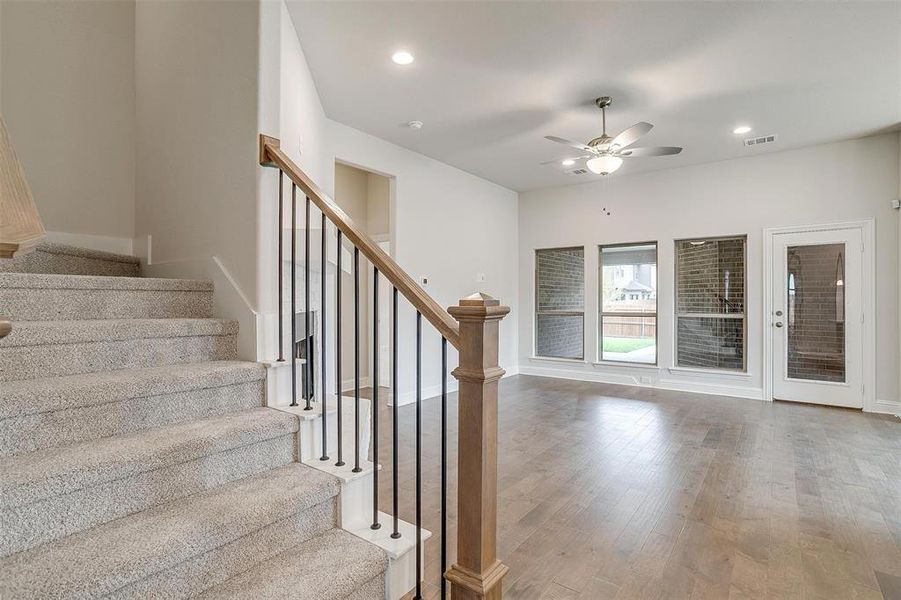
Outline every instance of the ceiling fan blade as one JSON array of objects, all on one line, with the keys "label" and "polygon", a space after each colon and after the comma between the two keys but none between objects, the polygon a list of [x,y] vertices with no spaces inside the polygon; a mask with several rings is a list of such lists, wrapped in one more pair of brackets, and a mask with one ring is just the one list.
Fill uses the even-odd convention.
[{"label": "ceiling fan blade", "polygon": [[618,156],[624,157],[637,157],[658,156],[673,155],[678,154],[682,151],[682,147],[639,147],[637,148],[626,149],[617,153]]},{"label": "ceiling fan blade", "polygon": [[620,133],[611,141],[610,148],[615,150],[625,148],[636,142],[641,137],[648,133],[653,128],[652,124],[645,122],[639,122]]},{"label": "ceiling fan blade", "polygon": [[567,157],[540,162],[539,165],[560,164],[564,161],[570,160],[575,162],[576,161],[591,157],[592,155],[581,155],[583,156],[571,157]]},{"label": "ceiling fan blade", "polygon": [[593,151],[589,146],[577,142],[562,138],[554,136],[545,136],[545,139],[565,145],[584,151]]}]

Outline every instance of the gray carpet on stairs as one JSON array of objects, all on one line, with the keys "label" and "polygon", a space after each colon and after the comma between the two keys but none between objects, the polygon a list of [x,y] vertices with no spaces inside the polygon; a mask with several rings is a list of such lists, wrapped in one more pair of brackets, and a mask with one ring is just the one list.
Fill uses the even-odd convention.
[{"label": "gray carpet on stairs", "polygon": [[42,242],[30,253],[22,257],[0,262],[0,272],[39,273],[77,275],[116,276],[127,276],[134,277],[140,275],[140,260],[135,257],[81,248],[64,244]]},{"label": "gray carpet on stairs", "polygon": [[237,322],[213,318],[213,288],[208,281],[139,278],[139,260],[130,257],[46,243],[26,257],[0,263],[0,308],[13,319],[13,334],[0,341],[0,599],[43,598],[258,598],[383,599],[387,558],[381,549],[336,528],[338,480],[297,462],[297,417],[265,407],[265,368],[260,364],[237,361]]},{"label": "gray carpet on stairs", "polygon": [[[173,318],[184,317],[207,318],[213,315],[213,288],[211,282],[202,280],[156,279],[133,277],[109,277],[49,274],[0,273],[0,305],[8,318],[24,321],[50,320],[155,318]],[[40,297],[41,302],[34,302],[34,297]]]}]

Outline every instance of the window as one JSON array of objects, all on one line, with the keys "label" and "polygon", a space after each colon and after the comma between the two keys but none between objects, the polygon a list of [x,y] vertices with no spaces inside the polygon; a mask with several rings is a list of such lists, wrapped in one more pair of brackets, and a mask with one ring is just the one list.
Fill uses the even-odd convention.
[{"label": "window", "polygon": [[603,360],[650,364],[657,364],[657,243],[643,243],[600,247],[600,274],[599,357]]},{"label": "window", "polygon": [[583,359],[584,337],[584,249],[580,247],[536,250],[536,313],[535,356],[577,359]]},{"label": "window", "polygon": [[676,285],[675,303],[676,323],[676,366],[737,370],[745,370],[745,255],[746,237],[737,237],[675,241]]}]

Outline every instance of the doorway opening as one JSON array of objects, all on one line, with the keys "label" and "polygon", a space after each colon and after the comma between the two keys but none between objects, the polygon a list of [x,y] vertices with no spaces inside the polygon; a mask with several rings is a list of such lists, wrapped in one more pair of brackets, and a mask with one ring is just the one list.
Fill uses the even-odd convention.
[{"label": "doorway opening", "polygon": [[[393,216],[395,177],[336,160],[335,167],[335,201],[388,255],[394,256]],[[361,254],[360,259],[359,298],[360,315],[359,326],[360,387],[390,386],[391,344],[391,286],[384,276],[378,279],[379,300],[377,314],[374,308],[374,280],[372,267]],[[341,353],[342,391],[354,390],[354,362],[355,345],[353,320],[354,310],[354,280],[353,261],[349,260],[342,270],[341,310],[346,325],[342,328]],[[373,349],[373,324],[378,327],[379,349]],[[379,371],[374,382],[372,367],[377,350]],[[353,248],[347,243],[348,256],[353,257]]]}]

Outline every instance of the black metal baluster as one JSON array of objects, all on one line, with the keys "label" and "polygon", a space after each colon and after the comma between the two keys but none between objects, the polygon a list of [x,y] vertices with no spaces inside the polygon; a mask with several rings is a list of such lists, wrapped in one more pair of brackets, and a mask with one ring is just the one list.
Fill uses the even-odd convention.
[{"label": "black metal baluster", "polygon": [[312,347],[310,303],[310,214],[311,202],[309,196],[306,197],[305,218],[305,261],[304,266],[305,284],[304,288],[305,296],[305,371],[306,375],[304,383],[305,399],[305,406],[304,410],[312,410],[311,402],[313,389],[312,388]]},{"label": "black metal baluster", "polygon": [[297,406],[296,371],[296,272],[296,206],[297,202],[296,195],[296,184],[292,183],[292,220],[291,243],[291,335],[290,340],[291,354],[292,400],[290,406]]},{"label": "black metal baluster", "polygon": [[326,283],[327,265],[327,218],[323,211],[321,218],[322,229],[321,234],[321,287],[320,310],[320,333],[321,378],[322,440],[322,453],[320,460],[324,461],[329,460],[328,450],[327,401],[327,345],[326,341],[327,289]]},{"label": "black metal baluster", "polygon": [[441,598],[445,600],[447,592],[444,574],[447,569],[447,339],[442,336],[441,345],[441,418],[440,422],[441,432],[441,549]]},{"label": "black metal baluster", "polygon": [[421,402],[422,398],[421,373],[421,330],[422,314],[417,310],[416,317],[416,425],[415,430],[416,438],[415,442],[416,488],[416,599],[421,600],[422,561],[421,536]]},{"label": "black metal baluster", "polygon": [[284,173],[280,168],[279,173],[278,217],[278,321],[278,362],[284,362],[283,345],[283,240],[283,177]]},{"label": "black metal baluster", "polygon": [[398,475],[399,463],[398,448],[399,444],[398,427],[398,365],[397,361],[398,345],[398,291],[395,286],[392,295],[392,386],[392,415],[393,421],[392,438],[393,464],[392,468],[393,490],[393,531],[390,537],[397,539],[401,537],[399,530],[399,479]]},{"label": "black metal baluster", "polygon": [[342,334],[341,327],[342,280],[343,276],[342,265],[342,256],[343,252],[342,241],[342,232],[338,228],[337,233],[336,280],[336,386],[337,408],[337,459],[336,466],[344,466],[343,455],[343,422],[341,364],[341,338]]},{"label": "black metal baluster", "polygon": [[379,404],[379,362],[378,358],[379,348],[378,324],[379,296],[378,289],[379,271],[377,267],[373,267],[373,337],[372,392],[371,408],[372,418],[373,454],[373,522],[370,529],[376,530],[380,528],[378,512],[378,473],[379,439],[378,426]]},{"label": "black metal baluster", "polygon": [[359,370],[360,356],[360,338],[359,323],[360,319],[359,304],[359,249],[355,245],[354,250],[354,396],[355,402],[354,415],[355,421],[354,425],[355,439],[355,463],[352,472],[361,472],[360,459],[360,382],[360,374]]}]

